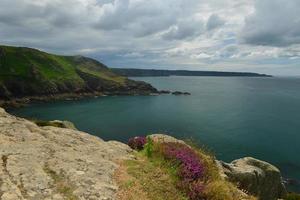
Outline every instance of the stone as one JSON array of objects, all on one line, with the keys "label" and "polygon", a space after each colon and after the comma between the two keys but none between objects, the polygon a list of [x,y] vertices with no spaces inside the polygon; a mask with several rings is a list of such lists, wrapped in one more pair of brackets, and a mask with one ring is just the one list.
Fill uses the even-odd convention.
[{"label": "stone", "polygon": [[46,199],[115,199],[117,185],[113,179],[114,173],[118,167],[119,160],[130,159],[132,150],[126,145],[119,142],[112,141],[106,142],[99,138],[77,130],[49,126],[39,127],[34,123],[27,120],[10,115],[0,108],[0,199],[7,200],[18,200],[25,199],[29,200]]},{"label": "stone", "polygon": [[188,92],[184,92],[176,91],[171,93],[174,95],[190,95],[192,94]]},{"label": "stone", "polygon": [[276,200],[282,198],[286,195],[286,190],[282,180],[281,174],[278,168],[266,162],[249,157],[247,157],[240,159],[236,160],[228,164],[219,160],[219,164],[221,175],[226,179],[237,184],[240,189],[244,190],[252,195],[257,196],[261,200]]},{"label": "stone", "polygon": [[170,94],[172,92],[168,90],[161,90],[157,92],[160,94]]},{"label": "stone", "polygon": [[162,134],[151,134],[153,135],[149,135],[149,136],[153,141],[161,143],[168,143],[168,142],[172,143],[176,143],[187,144],[182,140],[180,140],[168,135]]},{"label": "stone", "polygon": [[49,121],[49,123],[57,124],[59,127],[73,129],[73,130],[77,130],[77,129],[73,123],[69,121],[64,121],[56,120],[52,120],[54,121]]}]

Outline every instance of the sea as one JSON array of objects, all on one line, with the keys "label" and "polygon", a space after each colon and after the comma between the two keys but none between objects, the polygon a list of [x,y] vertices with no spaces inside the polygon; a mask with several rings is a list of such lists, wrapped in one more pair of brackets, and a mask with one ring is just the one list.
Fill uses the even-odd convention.
[{"label": "sea", "polygon": [[32,104],[26,107],[10,110],[10,112],[18,116],[47,120],[68,120],[74,123],[78,129],[100,137],[105,140],[115,140],[125,142],[131,137],[156,133],[165,133],[183,139],[191,139],[200,146],[215,154],[218,159],[228,162],[242,157],[251,156],[272,163],[280,169],[285,179],[290,179],[295,184],[288,186],[290,190],[300,192],[300,185],[296,183],[300,178],[300,78],[292,77],[198,77],[173,76],[169,77],[135,77],[134,79],[148,82],[160,90],[191,92],[190,96],[161,95],[155,96],[107,96],[68,101],[66,100]]}]

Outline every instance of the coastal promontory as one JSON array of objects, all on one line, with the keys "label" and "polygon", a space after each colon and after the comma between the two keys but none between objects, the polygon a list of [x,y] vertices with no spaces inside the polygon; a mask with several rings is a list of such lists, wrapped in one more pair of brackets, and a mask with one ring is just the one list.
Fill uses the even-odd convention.
[{"label": "coastal promontory", "polygon": [[0,100],[7,100],[19,98],[31,98],[42,99],[43,95],[47,99],[71,96],[71,97],[89,95],[123,95],[148,94],[157,92],[157,90],[149,84],[144,82],[131,80],[123,76],[116,74],[105,65],[98,61],[84,56],[64,56],[51,54],[35,49],[23,47],[0,46]]}]

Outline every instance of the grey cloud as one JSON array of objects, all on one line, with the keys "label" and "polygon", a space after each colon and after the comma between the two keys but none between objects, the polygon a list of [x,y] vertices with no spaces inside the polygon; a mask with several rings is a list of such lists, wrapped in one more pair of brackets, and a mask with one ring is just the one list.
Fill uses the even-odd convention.
[{"label": "grey cloud", "polygon": [[[226,61],[230,64],[235,56],[245,57],[249,60],[268,58],[274,59],[278,57],[286,59],[294,59],[300,56],[300,50],[296,43],[300,43],[299,0],[256,0],[256,12],[247,18],[245,25],[239,37],[245,44],[237,43],[237,36],[243,25],[243,20],[252,10],[254,0],[200,0],[52,0],[0,0],[0,44],[32,47],[58,54],[82,54],[102,60],[109,65],[116,66],[127,66],[132,64],[144,66],[155,65],[175,66],[175,64],[183,68],[192,62],[194,66],[209,66],[208,60],[221,63]],[[279,51],[276,47],[263,46],[262,50],[255,45],[265,45],[280,46]],[[289,48],[283,47],[292,44]]]},{"label": "grey cloud", "polygon": [[222,18],[215,14],[212,14],[209,18],[206,25],[207,30],[212,30],[217,28],[225,24],[225,22]]},{"label": "grey cloud", "polygon": [[182,40],[187,38],[196,37],[203,33],[204,31],[204,27],[203,22],[199,21],[190,20],[187,20],[183,21],[174,26],[170,27],[170,28],[167,32],[162,35],[162,38],[166,40]]},{"label": "grey cloud", "polygon": [[219,56],[223,58],[229,58],[235,55],[239,52],[239,49],[237,45],[231,45],[227,46],[220,51]]},{"label": "grey cloud", "polygon": [[283,46],[287,46],[300,43],[300,1],[298,0],[256,0],[255,7],[255,13],[248,17],[245,21],[245,25],[243,28],[240,36],[243,42],[254,45],[278,46],[279,47]]},{"label": "grey cloud", "polygon": [[156,0],[152,1],[137,1],[121,0],[117,0],[110,3],[102,5],[101,9],[101,13],[94,27],[104,31],[117,30],[131,32],[134,36],[141,37],[154,34],[163,31],[168,30],[172,26],[176,26],[179,20],[187,18],[191,18],[195,14],[193,11],[193,6],[186,3],[196,3],[196,0],[189,0],[185,3],[186,2],[182,0],[172,1],[160,1]]}]

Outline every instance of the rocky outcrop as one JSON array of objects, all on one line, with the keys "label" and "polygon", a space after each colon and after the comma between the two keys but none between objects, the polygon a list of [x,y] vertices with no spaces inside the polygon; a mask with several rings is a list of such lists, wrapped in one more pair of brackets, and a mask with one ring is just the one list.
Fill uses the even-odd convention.
[{"label": "rocky outcrop", "polygon": [[[92,136],[86,133],[75,130],[71,124],[61,121],[52,121],[55,125],[60,124],[59,126],[69,128],[61,128],[50,126],[43,126],[41,127],[30,121],[10,115],[0,108],[0,200],[38,200],[42,199],[49,200],[62,200],[66,199],[79,200],[89,199],[90,200],[114,200],[118,188],[113,178],[115,170],[119,167],[120,160],[133,158],[131,153],[132,151],[127,145],[113,141],[106,142],[97,137]],[[228,180],[237,184],[241,190],[246,191],[258,197],[262,200],[274,200],[283,197],[286,192],[281,180],[280,170],[268,163],[251,158],[244,158],[229,163],[219,162],[220,168],[220,173]],[[184,143],[184,141],[165,135],[159,134],[155,134],[150,136],[154,141],[165,142],[175,142]],[[241,191],[242,195],[247,195]]]},{"label": "rocky outcrop", "polygon": [[149,136],[153,141],[161,143],[174,143],[187,144],[182,140],[180,140],[168,135],[160,134],[151,134],[153,135],[149,135]]},{"label": "rocky outcrop", "polygon": [[[286,194],[286,190],[279,169],[272,165],[266,162],[249,157],[247,157],[240,159],[236,160],[231,163],[227,163],[220,161],[216,161],[219,168],[220,174],[223,178],[237,185],[241,191],[241,193],[245,193],[250,194],[259,198],[259,200],[275,200],[283,198]],[[171,136],[160,134],[155,134],[148,136],[154,141],[163,143],[166,142],[186,144],[183,140],[179,140]]]},{"label": "rocky outcrop", "polygon": [[0,108],[0,200],[19,200],[23,199],[34,200],[38,200],[45,199],[49,200],[78,199],[104,200],[114,199],[115,194],[117,187],[112,178],[114,171],[118,166],[117,161],[121,159],[130,158],[130,148],[126,145],[115,141],[106,142],[98,138],[82,132],[71,129],[52,127],[48,126],[42,127],[37,126],[35,123],[9,115],[4,110]]},{"label": "rocky outcrop", "polygon": [[236,183],[241,189],[245,190],[251,194],[258,197],[261,200],[276,200],[282,198],[286,195],[286,190],[283,184],[280,171],[274,166],[266,162],[249,157],[236,160],[229,164],[223,162],[219,162],[222,175],[227,179],[232,182]]}]

